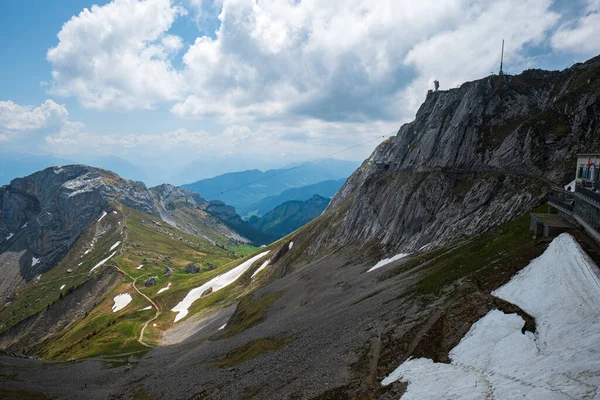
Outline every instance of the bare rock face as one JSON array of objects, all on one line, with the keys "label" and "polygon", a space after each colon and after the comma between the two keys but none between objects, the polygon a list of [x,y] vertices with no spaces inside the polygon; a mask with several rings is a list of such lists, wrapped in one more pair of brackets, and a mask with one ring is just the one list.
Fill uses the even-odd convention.
[{"label": "bare rock face", "polygon": [[375,244],[385,253],[414,251],[427,244],[443,244],[464,236],[474,235],[510,220],[540,204],[552,186],[564,184],[574,178],[576,153],[600,151],[600,56],[562,71],[528,70],[517,76],[493,76],[463,84],[460,88],[428,93],[413,122],[403,125],[396,135],[385,140],[350,178],[334,197],[323,216],[303,234],[311,242],[306,251],[310,254],[320,253],[322,249],[350,245]]},{"label": "bare rock face", "polygon": [[165,267],[164,270],[164,277],[169,277],[173,275],[173,270],[169,267]]},{"label": "bare rock face", "polygon": [[124,180],[112,172],[81,165],[73,165],[60,168],[52,167],[23,178],[14,179],[10,184],[0,188],[0,253],[21,254],[18,261],[21,276],[27,280],[50,269],[69,249],[86,226],[92,221],[98,218],[104,206],[109,200],[117,201],[141,211],[155,215],[152,195],[143,183]]}]

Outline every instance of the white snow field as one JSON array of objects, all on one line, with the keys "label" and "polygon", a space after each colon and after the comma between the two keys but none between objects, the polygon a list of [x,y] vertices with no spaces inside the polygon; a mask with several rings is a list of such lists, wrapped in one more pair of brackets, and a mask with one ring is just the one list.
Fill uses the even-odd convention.
[{"label": "white snow field", "polygon": [[168,290],[170,288],[171,284],[171,282],[169,282],[167,286],[162,288],[157,291],[157,294],[159,294],[163,292]]},{"label": "white snow field", "polygon": [[14,236],[14,233],[10,232],[8,236],[7,235],[5,239],[6,241],[8,240]]},{"label": "white snow field", "polygon": [[203,292],[212,287],[212,291],[213,293],[229,285],[239,278],[254,262],[267,255],[271,251],[267,250],[247,260],[238,266],[223,274],[217,276],[199,287],[192,289],[181,302],[176,305],[171,311],[179,313],[175,316],[174,323],[185,317],[188,313],[188,309],[194,301],[200,298]]},{"label": "white snow field", "polygon": [[143,266],[143,264],[141,264],[135,269],[139,269],[138,270],[142,268]]},{"label": "white snow field", "polygon": [[117,312],[125,307],[132,301],[132,296],[128,293],[123,293],[125,294],[120,294],[114,297],[114,304],[112,308],[113,313]]},{"label": "white snow field", "polygon": [[146,307],[140,310],[144,311],[149,310],[150,310],[154,307],[151,305],[150,305]]},{"label": "white snow field", "polygon": [[295,242],[291,241],[288,246],[288,250],[291,250],[293,247],[294,243]]},{"label": "white snow field", "polygon": [[492,294],[518,306],[536,319],[536,333],[520,333],[525,321],[516,314],[507,314],[495,309],[474,324],[466,335],[450,353],[451,364],[435,363],[428,359],[409,359],[382,381],[383,386],[398,380],[409,382],[402,400],[421,399],[530,399],[543,400],[566,399],[600,399],[600,281],[598,268],[570,235],[563,233],[554,240],[544,253]]},{"label": "white snow field", "polygon": [[38,258],[32,257],[32,263],[31,265],[32,267],[39,263],[41,261]]},{"label": "white snow field", "polygon": [[100,222],[107,214],[106,210],[105,212],[104,210],[101,215],[97,221],[98,222]]},{"label": "white snow field", "polygon": [[109,250],[110,251],[114,250],[117,247],[121,244],[121,241],[118,241],[114,244],[113,244]]},{"label": "white snow field", "polygon": [[105,263],[116,254],[116,251],[111,254],[111,255],[106,258],[102,260],[93,267],[90,271],[91,272],[95,270],[97,268],[101,266]]},{"label": "white snow field", "polygon": [[370,272],[377,269],[382,267],[392,262],[410,255],[410,253],[400,253],[390,258],[384,259],[380,261],[368,270],[367,272]]},{"label": "white snow field", "polygon": [[65,284],[61,285],[61,286],[59,290],[61,290],[62,291],[66,285]]},{"label": "white snow field", "polygon": [[261,271],[268,266],[268,265],[271,260],[272,259],[268,259],[251,275],[251,278],[253,278]]}]

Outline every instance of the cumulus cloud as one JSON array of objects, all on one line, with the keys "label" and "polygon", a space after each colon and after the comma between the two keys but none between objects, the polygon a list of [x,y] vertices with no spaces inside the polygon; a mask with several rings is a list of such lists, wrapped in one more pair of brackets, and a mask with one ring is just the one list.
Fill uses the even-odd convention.
[{"label": "cumulus cloud", "polygon": [[[66,23],[59,34],[59,44],[47,53],[53,68],[53,92],[78,97],[84,106],[96,108],[148,108],[161,101],[170,101],[172,114],[180,117],[214,119],[223,124],[245,123],[287,119],[295,116],[332,122],[345,121],[349,123],[405,120],[411,117],[436,77],[448,86],[479,77],[497,69],[499,46],[503,38],[507,40],[507,65],[525,64],[524,47],[541,42],[558,20],[558,15],[550,10],[552,0],[422,0],[417,2],[390,0],[332,0],[328,1],[232,0],[217,1],[185,0],[177,2],[166,0],[115,0],[107,5],[86,10]],[[208,7],[220,9],[216,34],[200,35],[185,49],[181,39],[168,33],[175,19],[186,13],[182,7],[189,8],[188,15],[201,23]],[[182,55],[182,64],[175,68],[172,63],[174,55]]]},{"label": "cumulus cloud", "polygon": [[577,19],[569,21],[564,24],[552,35],[551,42],[553,47],[557,50],[590,56],[597,55],[600,51],[600,41],[598,37],[600,33],[600,0],[588,0],[584,15]]},{"label": "cumulus cloud", "polygon": [[7,140],[21,133],[25,133],[39,130],[43,128],[55,128],[59,130],[65,128],[72,127],[72,123],[68,122],[68,111],[64,105],[60,105],[52,100],[48,100],[39,106],[25,105],[20,105],[10,101],[0,101],[0,138]]},{"label": "cumulus cloud", "polygon": [[183,46],[182,38],[167,33],[176,18],[185,13],[182,8],[172,4],[170,0],[116,0],[102,7],[95,5],[67,21],[58,34],[59,44],[48,51],[47,58],[52,67],[51,93],[63,96],[76,96],[85,107],[100,109],[118,109],[151,108],[158,102],[175,100],[180,97],[182,86],[180,74],[172,66],[171,59]]}]

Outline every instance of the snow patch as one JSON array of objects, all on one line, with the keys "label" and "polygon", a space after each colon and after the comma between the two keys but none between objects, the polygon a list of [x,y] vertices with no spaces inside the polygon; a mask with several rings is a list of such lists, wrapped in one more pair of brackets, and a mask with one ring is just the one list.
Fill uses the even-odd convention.
[{"label": "snow patch", "polygon": [[153,307],[151,305],[146,307],[140,310],[143,310],[141,311],[151,310]]},{"label": "snow patch", "polygon": [[66,285],[64,283],[59,289],[59,290],[63,290],[64,289]]},{"label": "snow patch", "polygon": [[24,224],[21,228],[22,229],[26,228],[28,226],[28,222]]},{"label": "snow patch", "polygon": [[294,242],[292,241],[289,243],[288,250],[291,250],[294,244]]},{"label": "snow patch", "polygon": [[90,272],[94,271],[97,268],[101,266],[105,263],[117,253],[115,252],[114,251],[111,255],[106,258],[102,260],[91,269]]},{"label": "snow patch", "polygon": [[112,211],[113,214],[117,214],[117,211]]},{"label": "snow patch", "polygon": [[411,254],[409,253],[400,253],[390,258],[384,259],[380,261],[368,270],[367,272],[370,272],[377,269],[382,267],[394,261],[398,260],[407,256]]},{"label": "snow patch", "polygon": [[117,312],[125,307],[132,301],[132,296],[128,293],[123,293],[125,294],[120,294],[114,297],[114,304],[112,308],[113,313]]},{"label": "snow patch", "polygon": [[194,301],[200,298],[203,292],[212,287],[212,293],[213,293],[227,286],[236,280],[255,262],[268,254],[271,251],[265,251],[247,260],[238,266],[223,274],[221,274],[200,286],[191,290],[182,301],[175,306],[171,311],[179,313],[175,316],[174,323],[185,317],[188,313],[188,309]]},{"label": "snow patch", "polygon": [[271,260],[272,259],[268,259],[251,275],[251,279],[252,278],[255,276],[261,271],[268,266],[268,265]]},{"label": "snow patch", "polygon": [[7,240],[8,240],[14,236],[14,233],[9,233],[9,235],[4,239]]},{"label": "snow patch", "polygon": [[492,294],[519,306],[536,319],[536,333],[520,333],[525,321],[516,314],[507,314],[495,309],[474,324],[462,340],[450,353],[451,364],[435,363],[428,359],[412,359],[404,363],[381,382],[385,386],[399,379],[410,383],[402,399],[481,399],[485,398],[570,399],[594,398],[600,386],[600,322],[600,277],[598,269],[570,234],[560,234],[550,245],[544,253]]},{"label": "snow patch", "polygon": [[218,330],[222,330],[226,327],[227,323],[218,328]]},{"label": "snow patch", "polygon": [[32,267],[39,263],[41,261],[38,258],[32,257],[32,263],[31,265]]},{"label": "snow patch", "polygon": [[142,268],[143,266],[143,264],[141,264],[135,269],[139,269],[138,270]]},{"label": "snow patch", "polygon": [[107,212],[105,211],[103,211],[102,214],[97,221],[100,222],[107,214]]},{"label": "snow patch", "polygon": [[163,292],[168,290],[170,287],[171,286],[171,282],[169,282],[167,286],[162,288],[158,290],[157,294],[159,294]]},{"label": "snow patch", "polygon": [[569,189],[570,187],[570,191],[575,192],[573,191],[575,191],[576,180],[574,180],[564,186],[564,190],[565,190],[569,191]]},{"label": "snow patch", "polygon": [[431,246],[431,243],[429,243],[419,248],[418,251],[422,251],[422,250],[426,249],[426,248]]},{"label": "snow patch", "polygon": [[84,253],[84,255],[90,253],[91,252],[93,247],[89,249],[87,249]]},{"label": "snow patch", "polygon": [[118,241],[114,244],[113,244],[109,250],[110,251],[114,250],[117,247],[121,244],[121,241]]}]

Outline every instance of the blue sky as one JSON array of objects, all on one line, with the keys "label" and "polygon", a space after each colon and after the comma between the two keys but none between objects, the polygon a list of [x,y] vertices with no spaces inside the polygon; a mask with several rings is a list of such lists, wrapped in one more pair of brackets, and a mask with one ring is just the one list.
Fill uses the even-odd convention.
[{"label": "blue sky", "polygon": [[[600,0],[551,1],[547,0],[423,0],[418,2],[390,0],[272,1],[242,0],[130,0],[98,1],[74,0],[4,0],[0,2],[0,77],[0,145],[3,151],[56,156],[80,162],[110,155],[128,160],[158,180],[170,180],[192,165],[211,165],[210,174],[245,168],[268,168],[321,157],[376,136],[393,134],[401,124],[411,120],[433,80],[439,78],[444,89],[497,71],[501,39],[506,39],[505,72],[518,73],[529,67],[561,69],[600,53]],[[374,149],[376,141],[338,157],[354,160],[364,159]],[[209,172],[197,171],[198,178]]]}]

